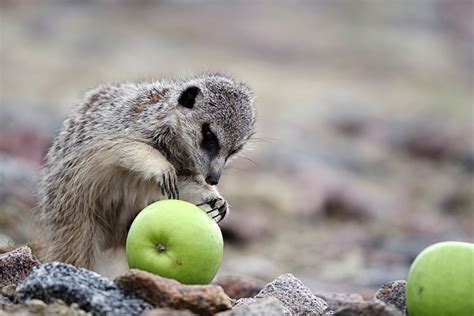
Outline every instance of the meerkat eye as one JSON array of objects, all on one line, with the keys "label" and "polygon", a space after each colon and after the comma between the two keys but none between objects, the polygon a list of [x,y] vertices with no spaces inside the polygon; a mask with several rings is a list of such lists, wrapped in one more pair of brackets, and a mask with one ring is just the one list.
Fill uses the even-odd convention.
[{"label": "meerkat eye", "polygon": [[206,123],[202,125],[202,139],[201,146],[204,150],[208,152],[211,157],[214,157],[218,155],[220,148],[219,142],[217,137],[214,132],[210,129],[210,127],[208,123]]}]

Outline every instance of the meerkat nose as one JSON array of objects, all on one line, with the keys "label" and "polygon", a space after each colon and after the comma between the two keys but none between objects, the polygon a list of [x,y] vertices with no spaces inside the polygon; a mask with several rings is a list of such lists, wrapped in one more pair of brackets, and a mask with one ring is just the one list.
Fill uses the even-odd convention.
[{"label": "meerkat nose", "polygon": [[217,185],[219,181],[219,176],[215,174],[211,174],[207,175],[207,176],[205,180],[207,184],[212,185]]}]

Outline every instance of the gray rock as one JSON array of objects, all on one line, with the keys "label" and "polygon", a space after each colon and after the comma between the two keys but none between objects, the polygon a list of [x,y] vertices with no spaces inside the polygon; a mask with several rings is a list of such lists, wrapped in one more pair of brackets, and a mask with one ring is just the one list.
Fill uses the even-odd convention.
[{"label": "gray rock", "polygon": [[14,305],[9,307],[5,310],[5,314],[0,313],[0,315],[5,316],[9,315],[20,316],[24,315],[27,316],[33,315],[52,316],[92,316],[92,314],[80,309],[78,305],[74,303],[69,306],[62,301],[61,300],[57,300],[51,304],[47,304],[40,300],[35,299],[33,300],[29,300],[24,303]]},{"label": "gray rock", "polygon": [[255,297],[256,298],[274,297],[281,301],[286,308],[293,314],[298,315],[323,315],[328,306],[324,300],[314,295],[309,288],[305,286],[302,282],[291,274],[284,274],[266,285]]},{"label": "gray rock", "polygon": [[357,294],[331,293],[317,293],[316,295],[324,300],[328,305],[328,310],[334,313],[334,315],[355,316],[369,315],[373,316],[404,315],[393,306],[389,305],[382,301],[377,299],[365,300],[361,295]]},{"label": "gray rock", "polygon": [[342,316],[364,316],[368,315],[373,316],[402,316],[403,314],[397,309],[392,306],[390,306],[379,300],[374,299],[369,301],[357,302],[347,302],[347,304],[341,304],[341,306],[335,310],[333,310],[333,315]]},{"label": "gray rock", "polygon": [[30,248],[25,246],[6,253],[0,256],[0,288],[12,284],[16,285],[25,279],[31,271],[33,267],[40,264],[40,263],[33,255]]},{"label": "gray rock", "polygon": [[407,315],[406,306],[405,292],[406,286],[406,281],[402,280],[397,280],[399,281],[394,281],[384,284],[381,289],[379,289],[375,295],[375,298],[381,300],[387,304],[395,306],[399,310],[405,315]]},{"label": "gray rock", "polygon": [[75,303],[83,310],[98,315],[139,315],[144,311],[153,307],[144,301],[124,292],[120,289],[110,280],[101,276],[94,272],[63,263],[55,262],[40,265],[35,267],[30,275],[17,287],[17,300],[21,302],[25,302],[32,299],[38,299],[43,301],[48,304],[58,299],[62,300],[67,304],[71,304]]},{"label": "gray rock", "polygon": [[334,311],[351,304],[355,304],[364,302],[364,298],[359,294],[329,293],[316,293],[316,295],[324,300],[328,305],[328,309]]},{"label": "gray rock", "polygon": [[239,300],[232,310],[216,314],[222,316],[271,316],[292,315],[285,307],[281,301],[276,298],[272,297],[267,297],[265,298],[254,299],[252,298]]}]

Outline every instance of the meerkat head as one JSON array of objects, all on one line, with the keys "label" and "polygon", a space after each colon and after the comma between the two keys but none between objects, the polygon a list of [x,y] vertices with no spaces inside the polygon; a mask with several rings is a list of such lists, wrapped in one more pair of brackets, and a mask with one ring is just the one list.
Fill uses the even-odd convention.
[{"label": "meerkat head", "polygon": [[178,134],[187,145],[188,159],[192,161],[193,172],[204,176],[205,181],[210,185],[218,184],[222,171],[229,159],[242,150],[254,132],[255,118],[255,110],[252,92],[244,83],[236,83],[230,79],[219,75],[207,75],[192,79],[182,85],[177,98],[176,113],[177,125],[180,130]]}]

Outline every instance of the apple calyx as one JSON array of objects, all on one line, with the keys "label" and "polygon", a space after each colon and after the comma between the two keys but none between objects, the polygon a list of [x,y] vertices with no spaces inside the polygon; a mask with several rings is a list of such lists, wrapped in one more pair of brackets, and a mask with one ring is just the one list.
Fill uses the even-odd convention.
[{"label": "apple calyx", "polygon": [[164,246],[164,245],[160,243],[156,246],[156,250],[160,253],[164,252],[165,250],[166,252],[166,246]]}]

